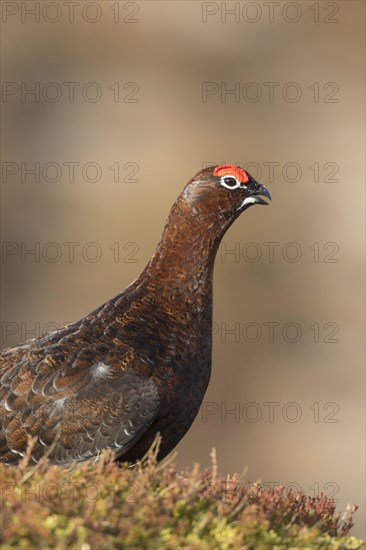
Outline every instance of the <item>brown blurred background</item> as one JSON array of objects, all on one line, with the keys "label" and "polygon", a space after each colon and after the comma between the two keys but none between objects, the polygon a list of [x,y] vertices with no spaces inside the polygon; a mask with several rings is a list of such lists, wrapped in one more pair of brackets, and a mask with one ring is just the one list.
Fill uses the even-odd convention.
[{"label": "brown blurred background", "polygon": [[188,179],[206,164],[241,163],[271,189],[273,200],[269,208],[251,208],[230,229],[218,254],[215,272],[213,374],[200,416],[179,446],[177,462],[182,468],[196,461],[208,465],[210,449],[216,446],[221,473],[240,472],[247,467],[247,479],[293,485],[313,495],[323,491],[339,500],[340,510],[350,502],[359,505],[354,532],[362,536],[364,509],[364,221],[363,3],[350,1],[277,3],[249,2],[78,2],[74,3],[26,2],[2,2],[2,78],[3,82],[2,209],[2,348],[81,317],[123,289],[138,275],[152,254],[171,205]]}]

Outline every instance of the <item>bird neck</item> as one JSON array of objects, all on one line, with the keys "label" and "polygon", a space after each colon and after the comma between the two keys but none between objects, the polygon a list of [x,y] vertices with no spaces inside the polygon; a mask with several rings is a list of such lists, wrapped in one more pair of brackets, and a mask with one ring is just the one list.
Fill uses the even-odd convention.
[{"label": "bird neck", "polygon": [[144,271],[144,277],[148,277],[150,288],[155,294],[156,300],[169,301],[189,301],[192,308],[204,309],[212,304],[212,288],[214,261],[221,240],[229,224],[220,220],[214,220],[201,219],[191,206],[179,197],[173,206],[154,254]]}]

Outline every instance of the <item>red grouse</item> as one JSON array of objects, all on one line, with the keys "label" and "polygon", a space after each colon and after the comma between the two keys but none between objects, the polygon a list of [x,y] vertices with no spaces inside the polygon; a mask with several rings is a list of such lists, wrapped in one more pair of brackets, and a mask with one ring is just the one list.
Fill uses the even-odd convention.
[{"label": "red grouse", "polygon": [[263,197],[271,198],[269,191],[242,169],[235,166],[223,165],[203,169],[190,180],[172,207],[160,241],[153,256],[139,277],[123,292],[104,304],[81,320],[45,336],[33,339],[17,347],[4,351],[1,357],[0,411],[0,460],[15,465],[25,453],[29,436],[38,436],[32,452],[32,461],[37,462],[47,451],[52,462],[62,464],[94,458],[105,448],[111,448],[120,461],[137,461],[143,457],[153,442],[158,431],[162,437],[159,458],[166,456],[187,432],[197,414],[210,379],[212,340],[212,291],[214,260],[222,237],[237,217],[252,204],[267,204]]}]

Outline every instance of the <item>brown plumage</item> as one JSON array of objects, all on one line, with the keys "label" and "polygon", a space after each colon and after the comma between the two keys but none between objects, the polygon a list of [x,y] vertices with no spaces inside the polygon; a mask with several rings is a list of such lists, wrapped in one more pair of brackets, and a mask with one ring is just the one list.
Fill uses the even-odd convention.
[{"label": "brown plumage", "polygon": [[268,190],[240,168],[224,165],[204,169],[190,180],[172,208],[156,251],[140,276],[124,291],[82,319],[55,332],[4,351],[1,358],[0,412],[0,461],[16,464],[24,454],[29,436],[38,436],[31,457],[36,462],[48,450],[52,461],[61,464],[93,458],[104,448],[112,448],[119,460],[135,461],[142,458],[159,431],[162,437],[159,458],[168,454],[189,429],[201,405],[210,377],[211,365],[212,287],[214,260],[221,239],[234,220],[252,204],[267,204],[260,196],[270,197]]}]

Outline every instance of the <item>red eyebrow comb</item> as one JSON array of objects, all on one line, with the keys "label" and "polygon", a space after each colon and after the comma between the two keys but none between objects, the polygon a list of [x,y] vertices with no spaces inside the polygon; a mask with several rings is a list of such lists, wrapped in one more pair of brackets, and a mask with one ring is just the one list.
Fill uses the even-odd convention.
[{"label": "red eyebrow comb", "polygon": [[219,176],[219,177],[227,175],[231,175],[235,177],[241,182],[245,183],[249,181],[249,178],[247,174],[244,170],[237,166],[232,165],[228,165],[224,164],[226,165],[221,165],[215,168],[214,172],[213,173],[214,176]]}]

